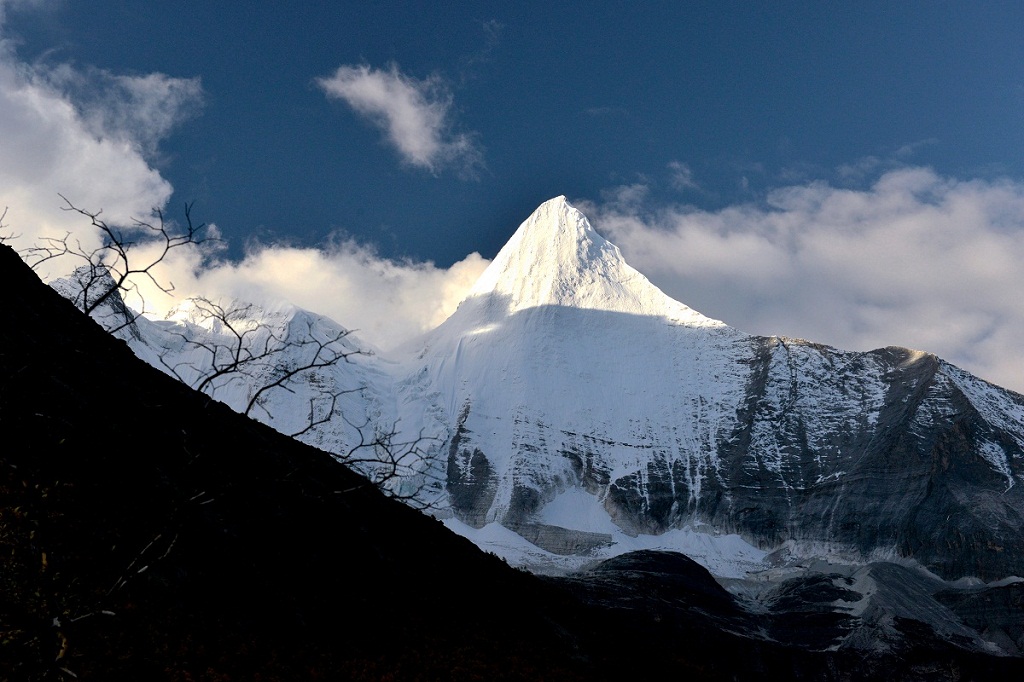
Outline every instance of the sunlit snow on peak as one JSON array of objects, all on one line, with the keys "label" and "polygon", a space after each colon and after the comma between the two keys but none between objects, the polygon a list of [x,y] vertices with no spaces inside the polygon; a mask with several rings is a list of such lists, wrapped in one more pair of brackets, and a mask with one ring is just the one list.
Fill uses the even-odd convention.
[{"label": "sunlit snow on peak", "polygon": [[618,248],[596,232],[583,214],[566,201],[563,195],[544,203],[521,225],[473,287],[468,298],[500,297],[507,305],[506,314],[544,306],[555,306],[616,312],[637,315],[662,317],[696,326],[725,326],[720,322],[709,319],[667,296],[625,262]]}]

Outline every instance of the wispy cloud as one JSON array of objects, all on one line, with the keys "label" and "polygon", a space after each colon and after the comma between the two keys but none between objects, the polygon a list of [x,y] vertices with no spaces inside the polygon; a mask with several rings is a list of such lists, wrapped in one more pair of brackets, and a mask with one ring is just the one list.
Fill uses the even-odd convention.
[{"label": "wispy cloud", "polygon": [[670,174],[670,184],[672,188],[678,191],[696,190],[700,189],[699,185],[695,182],[693,171],[688,165],[678,161],[672,161],[667,164]]},{"label": "wispy cloud", "polygon": [[0,27],[1,29],[8,10],[29,9],[35,9],[54,4],[54,0],[0,0]]},{"label": "wispy cloud", "polygon": [[78,216],[61,210],[60,193],[88,210],[103,210],[104,218],[113,224],[128,224],[132,217],[147,218],[154,207],[164,207],[171,193],[171,186],[150,163],[160,141],[182,120],[200,109],[203,91],[197,79],[179,79],[160,74],[121,76],[94,69],[78,70],[66,64],[29,63],[19,60],[12,43],[4,38],[2,22],[6,8],[27,9],[42,3],[0,1],[0,141],[0,210],[9,209],[5,221],[12,233],[20,236],[13,245],[24,248],[41,236],[60,236],[70,230],[88,246],[98,238]]},{"label": "wispy cloud", "polygon": [[936,138],[929,138],[903,145],[896,150],[895,155],[898,159],[908,160],[919,152],[919,150],[939,144],[940,141]]},{"label": "wispy cloud", "polygon": [[384,70],[361,66],[340,66],[332,76],[317,79],[317,83],[329,97],[342,100],[358,114],[367,119],[384,132],[386,139],[408,164],[436,173],[445,168],[452,167],[471,176],[482,163],[482,153],[472,134],[453,132],[451,119],[452,97],[449,88],[439,76],[418,80],[403,74],[395,64]]},{"label": "wispy cloud", "polygon": [[642,193],[632,186],[620,196],[609,192],[603,204],[581,203],[599,231],[618,244],[628,260],[674,298],[748,332],[801,337],[857,351],[896,344],[929,351],[999,384],[1024,392],[1024,361],[1020,353],[1020,339],[1024,337],[1024,218],[1024,183],[1016,181],[963,181],[944,177],[920,167],[887,171],[866,189],[852,190],[814,182],[776,189],[762,203],[739,205],[716,211],[635,202]]},{"label": "wispy cloud", "polygon": [[83,124],[98,137],[115,137],[139,147],[139,151],[148,157],[155,155],[159,144],[177,126],[200,113],[203,105],[203,89],[199,78],[174,78],[161,73],[153,73],[140,76],[118,74],[95,68],[75,69],[65,63],[44,71],[42,67],[37,67],[37,73],[50,86],[75,105]]},{"label": "wispy cloud", "polygon": [[501,42],[502,35],[505,29],[505,25],[495,19],[479,22],[484,38],[484,45],[477,51],[460,60],[460,82],[464,83],[476,77],[476,72],[479,67],[490,62],[493,53]]},{"label": "wispy cloud", "polygon": [[583,113],[593,117],[618,117],[628,115],[628,111],[625,107],[617,106],[598,106],[585,109]]},{"label": "wispy cloud", "polygon": [[438,325],[451,314],[489,263],[476,252],[447,268],[438,267],[432,263],[382,258],[373,247],[346,240],[321,248],[297,248],[284,245],[252,245],[240,262],[206,262],[195,248],[172,253],[160,275],[175,282],[175,298],[164,296],[150,286],[143,290],[149,311],[160,315],[187,295],[201,295],[212,298],[225,297],[260,303],[285,301],[329,317],[356,331],[359,338],[381,348],[394,347]]},{"label": "wispy cloud", "polygon": [[[10,0],[0,0],[0,208],[8,234],[18,235],[15,248],[32,245],[41,236],[62,236],[69,231],[87,247],[98,244],[98,237],[80,215],[63,211],[59,192],[87,210],[101,210],[110,224],[130,224],[132,217],[147,218],[154,207],[164,207],[173,189],[152,164],[161,143],[181,122],[201,111],[203,96],[200,80],[175,78],[162,74],[128,75],[59,63],[25,63],[2,36],[4,11],[12,6]],[[168,310],[185,296],[235,297],[260,303],[285,300],[339,320],[375,346],[397,344],[437,324],[450,314],[488,263],[476,253],[445,269],[428,262],[396,261],[380,257],[373,248],[350,241],[341,241],[316,250],[276,245],[253,245],[239,262],[222,261],[191,247],[174,250],[158,270],[157,278],[176,287],[170,297],[143,280],[138,283],[150,314]],[[397,134],[410,146],[418,134],[427,135],[419,156],[433,168],[459,160],[464,163],[476,152],[467,138],[446,138],[448,102],[434,84],[405,80],[395,71],[379,73],[385,94],[390,91],[411,108],[404,123],[395,122]],[[56,264],[51,276],[65,275],[74,264]],[[140,261],[146,261],[145,245],[134,253]],[[31,9],[27,0],[19,0],[17,9]]]}]

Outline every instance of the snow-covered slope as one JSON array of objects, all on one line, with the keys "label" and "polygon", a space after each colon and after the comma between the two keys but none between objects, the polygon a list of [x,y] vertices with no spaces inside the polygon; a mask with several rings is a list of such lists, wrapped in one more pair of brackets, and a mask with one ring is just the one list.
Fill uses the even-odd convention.
[{"label": "snow-covered slope", "polygon": [[[394,378],[389,364],[374,355],[365,344],[330,319],[285,303],[264,307],[237,300],[187,299],[160,321],[138,316],[125,308],[118,296],[112,296],[109,303],[94,311],[93,317],[130,345],[134,352],[149,364],[241,412],[303,442],[325,450],[387,488],[394,496],[406,498],[415,493],[415,504],[432,505],[443,492],[439,477],[421,449],[435,441],[413,437],[408,443],[398,434],[399,418]],[[50,284],[67,299],[76,300],[78,274]]]},{"label": "snow-covered slope", "polygon": [[[518,229],[451,318],[388,358],[354,355],[340,362],[294,374],[286,386],[268,391],[250,410],[251,415],[343,457],[376,434],[400,430],[397,440],[417,444],[397,493],[420,490],[450,527],[516,563],[540,570],[572,568],[634,548],[683,550],[722,576],[739,576],[801,558],[828,558],[856,563],[884,559],[917,562],[946,578],[1024,576],[1024,397],[988,384],[926,353],[893,347],[857,354],[795,339],[750,336],[673,301],[624,261],[618,249],[595,232],[585,217],[560,197],[545,203]],[[211,348],[233,347],[242,329],[253,350],[281,344],[281,350],[207,383],[207,392],[243,411],[263,388],[328,347],[347,353],[360,345],[331,321],[296,308],[224,307],[241,312],[229,329],[195,301],[165,322],[144,321],[121,332],[141,356],[196,385],[216,366]]]},{"label": "snow-covered slope", "polygon": [[[689,326],[725,328],[725,324],[708,318],[667,296],[625,262],[619,249],[595,232],[585,217],[561,196],[544,203],[520,226],[472,288],[467,298],[471,301],[483,298],[507,304],[506,310],[497,313],[499,317],[544,306],[560,306],[583,310],[598,310],[633,315],[663,317]],[[467,312],[455,313],[454,319],[466,319]]]},{"label": "snow-covered slope", "polygon": [[[558,556],[579,554],[613,542],[608,530],[624,535],[665,531],[669,526],[649,514],[630,514],[624,496],[649,496],[648,466],[675,469],[684,505],[699,499],[702,487],[716,477],[718,442],[734,428],[750,369],[731,360],[750,351],[750,338],[671,299],[625,262],[618,249],[595,232],[584,217],[560,197],[544,204],[517,230],[452,317],[421,340],[408,367],[421,367],[416,391],[430,396],[432,409],[444,415],[448,431],[447,485],[453,512],[460,521],[474,527],[497,522],[518,532]],[[604,519],[599,523],[572,522],[559,513],[563,526],[545,522],[545,506],[583,490]],[[628,480],[628,487],[611,487],[611,482]],[[595,515],[581,507],[578,517]],[[560,532],[565,524],[578,533]]]},{"label": "snow-covered slope", "polygon": [[[910,557],[946,575],[1000,577],[1024,569],[1009,546],[1024,550],[1019,523],[1024,504],[1017,482],[1024,462],[1024,398],[985,383],[927,354],[895,348],[853,354],[799,340],[748,336],[670,299],[624,262],[618,249],[599,236],[580,213],[560,197],[545,203],[522,225],[448,321],[412,346],[404,367],[406,404],[433,414],[439,436],[446,434],[447,490],[455,528],[495,549],[508,529],[529,541],[530,553],[519,546],[508,553],[527,564],[576,565],[584,558],[612,554],[633,543],[701,552],[720,574],[747,571],[771,550],[778,556],[829,556],[851,560]],[[955,517],[956,534],[946,534]]]}]

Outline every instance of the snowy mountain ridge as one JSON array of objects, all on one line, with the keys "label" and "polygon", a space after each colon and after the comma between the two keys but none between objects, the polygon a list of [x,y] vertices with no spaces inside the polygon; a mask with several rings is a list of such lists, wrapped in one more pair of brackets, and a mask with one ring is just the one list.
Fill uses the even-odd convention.
[{"label": "snowy mountain ridge", "polygon": [[544,306],[562,306],[579,309],[600,310],[636,315],[659,316],[696,326],[726,326],[720,322],[709,319],[667,296],[625,262],[619,249],[599,235],[584,216],[560,196],[543,203],[516,231],[471,289],[467,298],[492,297],[507,302],[507,314]]},{"label": "snowy mountain ridge", "polygon": [[[271,392],[252,416],[331,452],[346,453],[370,431],[398,427],[404,440],[420,440],[422,451],[398,485],[427,494],[448,526],[515,563],[539,570],[571,569],[633,548],[664,548],[686,552],[721,576],[739,577],[806,556],[860,563],[881,558],[917,563],[944,577],[978,576],[987,580],[1024,574],[1023,487],[1016,485],[1024,467],[1024,397],[986,383],[928,354],[894,347],[856,354],[795,339],[749,336],[672,300],[624,261],[619,250],[596,233],[582,214],[560,197],[544,203],[523,223],[448,321],[389,357],[359,355],[296,376],[287,389]],[[240,410],[258,389],[314,348],[300,339],[331,340],[353,350],[360,346],[331,321],[297,309],[244,309],[257,329],[251,340],[288,339],[281,352],[255,361],[214,389],[213,396]],[[233,337],[192,304],[163,322],[139,320],[136,334],[125,337],[139,355],[160,368],[192,368],[201,376],[212,346],[231,347]],[[302,431],[323,416],[332,395],[336,417]]]}]

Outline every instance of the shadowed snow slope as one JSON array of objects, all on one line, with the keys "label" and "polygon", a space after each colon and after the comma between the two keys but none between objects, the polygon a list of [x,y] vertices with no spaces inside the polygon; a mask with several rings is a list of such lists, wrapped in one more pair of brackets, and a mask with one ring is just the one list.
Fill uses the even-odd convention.
[{"label": "shadowed snow slope", "polygon": [[[909,557],[947,576],[1024,574],[1021,486],[1016,486],[1024,459],[1024,401],[924,353],[893,348],[854,354],[798,340],[749,336],[673,301],[622,260],[619,250],[596,233],[583,215],[560,197],[545,203],[518,229],[458,309],[444,324],[411,346],[400,389],[410,422],[440,437],[450,510],[466,529],[501,523],[540,549],[510,548],[509,557],[531,565],[569,568],[637,546],[630,536],[660,536],[654,546],[690,551],[723,576],[741,574],[760,566],[766,551],[781,550],[776,556],[829,556],[852,560]],[[566,499],[576,500],[577,515],[567,511]],[[577,502],[589,494],[597,506]]]},{"label": "shadowed snow slope", "polygon": [[[892,347],[858,354],[791,338],[750,336],[670,299],[624,261],[618,249],[595,232],[582,214],[560,197],[545,203],[522,224],[449,320],[388,358],[355,356],[350,361],[295,376],[286,389],[274,391],[254,416],[286,432],[295,432],[336,393],[339,415],[302,433],[302,439],[342,455],[368,433],[387,432],[397,422],[403,440],[421,446],[394,492],[423,491],[450,525],[514,562],[541,570],[568,570],[634,548],[675,549],[689,553],[721,576],[739,576],[785,561],[824,557],[855,563],[882,560],[917,562],[943,577],[997,579],[1024,572],[1024,396],[995,387],[927,353]],[[280,373],[283,357],[295,366],[304,337],[322,340],[337,324],[297,309],[253,312],[254,319],[290,342],[282,356],[253,364],[213,394],[236,407]],[[186,367],[202,361],[201,343],[216,343],[218,331],[183,318],[139,327],[128,342],[151,363]]]}]

